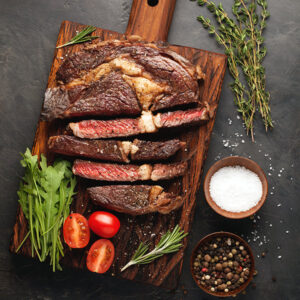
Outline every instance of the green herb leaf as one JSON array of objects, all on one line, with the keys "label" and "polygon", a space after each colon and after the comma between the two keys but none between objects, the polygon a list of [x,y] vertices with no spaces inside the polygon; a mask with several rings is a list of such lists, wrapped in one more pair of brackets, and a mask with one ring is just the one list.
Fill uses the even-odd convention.
[{"label": "green herb leaf", "polygon": [[85,28],[75,36],[68,42],[62,45],[56,47],[57,49],[71,45],[82,43],[93,40],[93,39],[100,38],[97,36],[88,36],[96,30],[96,27],[92,26],[88,26]]},{"label": "green herb leaf", "polygon": [[[237,109],[241,114],[248,133],[250,132],[254,141],[253,126],[255,111],[259,111],[266,129],[273,127],[269,106],[270,96],[265,87],[265,71],[261,64],[267,52],[266,48],[263,45],[264,40],[262,33],[266,26],[266,19],[271,15],[267,9],[267,0],[255,0],[251,1],[241,0],[235,0],[231,10],[235,16],[235,20],[229,18],[221,3],[217,6],[213,1],[199,1],[200,5],[205,3],[208,9],[215,18],[219,25],[216,29],[211,23],[209,18],[200,17],[196,18],[202,23],[204,28],[208,29],[209,34],[213,34],[219,44],[223,45],[228,59],[228,68],[235,82],[230,85],[235,96],[234,101],[237,105]],[[246,85],[241,83],[245,80]]]},{"label": "green herb leaf", "polygon": [[63,254],[63,247],[60,238],[60,229],[65,219],[69,213],[69,208],[75,193],[76,180],[71,171],[71,165],[69,161],[58,160],[51,166],[47,166],[47,159],[41,154],[41,160],[39,165],[37,156],[32,156],[29,148],[22,156],[21,164],[25,169],[25,173],[18,192],[19,202],[25,216],[28,221],[29,229],[28,233],[20,244],[16,252],[21,248],[28,236],[30,237],[32,249],[32,257],[35,253],[40,261],[45,261],[49,255],[53,271],[62,269],[59,263],[60,258]]},{"label": "green herb leaf", "polygon": [[149,246],[141,243],[129,262],[121,269],[121,273],[122,272],[129,267],[136,264],[147,264],[164,255],[165,254],[176,252],[180,249],[182,245],[181,240],[189,233],[184,233],[184,231],[181,231],[180,226],[176,225],[172,232],[169,231],[163,235],[158,243],[153,250],[147,253]]},{"label": "green herb leaf", "polygon": [[202,6],[205,5],[206,1],[204,0],[199,0],[197,1],[198,5]]}]

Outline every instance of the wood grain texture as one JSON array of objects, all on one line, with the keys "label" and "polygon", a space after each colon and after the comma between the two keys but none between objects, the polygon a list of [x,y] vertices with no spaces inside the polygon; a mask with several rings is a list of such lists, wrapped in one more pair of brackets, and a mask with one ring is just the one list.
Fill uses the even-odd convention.
[{"label": "wood grain texture", "polygon": [[[158,242],[162,234],[171,229],[178,223],[187,233],[190,229],[193,217],[197,190],[199,186],[204,162],[206,157],[219,99],[222,83],[226,68],[226,56],[193,48],[170,45],[171,49],[184,56],[195,64],[199,64],[206,75],[205,81],[201,84],[200,93],[203,101],[207,101],[213,109],[213,115],[211,119],[206,125],[182,130],[169,131],[164,135],[170,138],[175,136],[186,142],[188,151],[183,151],[177,154],[174,160],[189,160],[188,173],[182,178],[174,181],[166,187],[170,191],[177,191],[183,194],[185,198],[184,204],[182,208],[168,215],[152,214],[134,217],[116,213],[122,224],[119,233],[112,239],[116,249],[115,261],[107,274],[118,276],[131,280],[135,280],[171,289],[176,288],[182,267],[184,251],[187,245],[187,238],[184,239],[184,245],[180,251],[175,254],[166,255],[148,265],[131,267],[121,274],[119,269],[126,264],[131,257],[141,241],[150,242],[152,246]],[[47,145],[48,136],[59,134],[65,129],[66,121],[59,120],[50,123],[39,120],[32,151],[35,155],[44,153],[51,162],[54,157],[48,152]],[[78,193],[72,205],[72,211],[83,214],[88,217],[95,208],[90,202],[85,191],[90,182],[78,177]],[[77,46],[63,48],[55,51],[47,87],[55,86],[55,75],[65,56],[80,50],[84,45],[75,45]],[[10,247],[10,251],[15,252],[27,232],[27,224],[21,209],[19,207]],[[65,256],[62,261],[62,265],[85,269],[85,260],[88,248],[80,250],[72,250],[65,247]],[[60,28],[57,45],[61,45],[66,42],[86,26],[64,20]],[[100,36],[101,40],[116,39],[124,38],[124,35],[108,30],[97,29],[94,34]],[[18,253],[29,257],[32,250],[28,240]],[[94,237],[90,243],[94,241]]]},{"label": "wood grain texture", "polygon": [[176,0],[162,0],[158,1],[158,4],[154,6],[150,6],[147,4],[147,0],[142,1],[140,0],[133,0],[129,19],[125,35],[136,35],[141,36],[145,40],[150,41],[167,41],[168,32],[171,23],[174,10],[176,2]]}]

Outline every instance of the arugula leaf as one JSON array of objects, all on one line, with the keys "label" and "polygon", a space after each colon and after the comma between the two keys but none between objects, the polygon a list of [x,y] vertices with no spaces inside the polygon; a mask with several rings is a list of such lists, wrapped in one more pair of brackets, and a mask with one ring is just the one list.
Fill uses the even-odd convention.
[{"label": "arugula leaf", "polygon": [[42,153],[40,163],[38,163],[38,157],[32,155],[28,148],[22,156],[21,164],[25,169],[25,174],[23,178],[18,192],[19,202],[26,218],[28,220],[29,232],[19,246],[16,252],[21,248],[27,238],[30,237],[32,250],[32,257],[36,254],[40,261],[45,261],[49,255],[53,271],[57,269],[62,270],[59,261],[63,253],[63,247],[60,236],[60,230],[64,221],[69,214],[72,198],[75,194],[76,179],[73,175],[71,169],[71,163],[63,160],[56,160],[52,166],[48,166],[45,156]]}]

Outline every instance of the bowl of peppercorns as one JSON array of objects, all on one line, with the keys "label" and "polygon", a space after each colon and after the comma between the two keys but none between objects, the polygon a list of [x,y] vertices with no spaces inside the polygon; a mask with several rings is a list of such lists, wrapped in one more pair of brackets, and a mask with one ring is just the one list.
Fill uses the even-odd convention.
[{"label": "bowl of peppercorns", "polygon": [[236,295],[245,289],[253,278],[254,268],[254,259],[252,251],[249,245],[240,237],[232,233],[226,232],[217,232],[208,235],[199,241],[192,253],[190,265],[192,275],[197,285],[206,292],[212,295],[220,297],[228,297]]}]

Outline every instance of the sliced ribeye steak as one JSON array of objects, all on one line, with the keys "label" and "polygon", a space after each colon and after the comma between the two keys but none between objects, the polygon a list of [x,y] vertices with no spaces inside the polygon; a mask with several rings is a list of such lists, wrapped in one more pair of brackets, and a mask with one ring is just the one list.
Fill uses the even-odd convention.
[{"label": "sliced ribeye steak", "polygon": [[99,205],[105,208],[132,215],[139,215],[156,212],[167,214],[171,211],[181,207],[183,203],[183,197],[170,193],[164,192],[162,186],[136,185],[115,185],[111,186],[103,186],[88,188],[87,190],[90,197],[95,205]]},{"label": "sliced ribeye steak", "polygon": [[163,113],[159,113],[153,116],[151,112],[143,112],[141,117],[133,119],[128,118],[111,120],[86,120],[75,123],[70,123],[69,126],[75,136],[82,138],[94,139],[101,138],[123,137],[128,136],[132,136],[145,133],[151,133],[155,132],[161,128],[169,128],[181,126],[193,125],[205,123],[209,120],[209,107],[203,107],[201,108],[196,108],[183,111],[181,110],[173,112]]},{"label": "sliced ribeye steak", "polygon": [[127,164],[127,165],[103,163],[92,162],[78,159],[74,161],[72,170],[74,174],[82,177],[95,180],[108,181],[118,181],[131,182],[143,180],[154,180],[152,181],[172,179],[179,176],[183,176],[187,169],[187,162],[182,162],[167,164],[156,164],[152,165],[148,164],[138,165]]},{"label": "sliced ribeye steak", "polygon": [[132,142],[128,141],[102,140],[97,140],[83,139],[72,136],[64,135],[53,136],[48,139],[48,149],[53,152],[71,156],[82,156],[102,160],[106,160],[116,162],[129,162],[130,160],[134,161],[163,160],[169,158],[186,144],[176,139],[165,141],[160,141],[156,142],[140,140],[136,139]]},{"label": "sliced ribeye steak", "polygon": [[120,141],[110,140],[91,140],[81,139],[73,136],[63,135],[58,136],[53,136],[49,138],[48,143],[48,149],[53,152],[65,155],[74,156],[82,156],[101,160],[105,160],[117,162],[129,162],[126,144],[122,145],[124,144]]},{"label": "sliced ribeye steak", "polygon": [[46,90],[42,117],[47,120],[77,116],[94,115],[103,116],[136,115],[143,110],[149,110],[156,111],[160,109],[193,103],[198,103],[199,93],[198,79],[205,77],[199,66],[195,66],[181,56],[165,48],[161,48],[154,44],[139,42],[112,40],[98,43],[87,46],[81,51],[73,54],[65,58],[56,75],[57,86]]},{"label": "sliced ribeye steak", "polygon": [[178,150],[184,147],[187,144],[177,139],[173,139],[166,141],[161,141],[155,142],[135,139],[131,145],[131,160],[136,161],[160,160],[164,160],[169,158],[175,154]]}]

